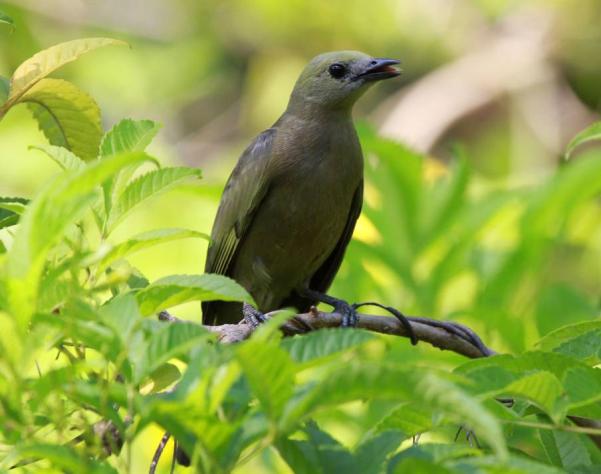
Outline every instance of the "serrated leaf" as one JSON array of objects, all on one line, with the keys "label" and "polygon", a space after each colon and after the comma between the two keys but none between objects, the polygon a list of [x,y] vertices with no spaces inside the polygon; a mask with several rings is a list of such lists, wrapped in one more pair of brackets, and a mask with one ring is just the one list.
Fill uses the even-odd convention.
[{"label": "serrated leaf", "polygon": [[46,154],[64,170],[82,170],[85,166],[85,162],[68,149],[62,146],[46,145],[39,145],[35,146],[31,146],[28,148],[38,150]]},{"label": "serrated leaf", "polygon": [[509,394],[521,396],[535,403],[547,413],[555,422],[559,422],[565,413],[566,407],[565,400],[560,399],[564,392],[561,383],[554,374],[546,371],[540,371],[521,378],[508,385],[506,389]]},{"label": "serrated leaf", "polygon": [[323,358],[331,355],[360,345],[375,338],[373,334],[366,331],[357,330],[341,331],[337,329],[321,329],[323,330],[311,332],[305,335],[284,339],[281,346],[287,351],[295,362],[300,363],[306,363],[313,360]]},{"label": "serrated leaf", "polygon": [[162,278],[154,282],[137,293],[137,298],[143,315],[150,315],[176,305],[191,301],[210,301],[214,300],[231,301],[245,301],[253,303],[252,298],[247,291],[230,278],[221,275],[211,274],[201,275],[174,275]]},{"label": "serrated leaf", "polygon": [[469,426],[487,440],[500,457],[507,456],[507,450],[499,422],[481,403],[450,381],[444,379],[439,375],[421,370],[417,374],[414,369],[406,369],[383,364],[355,363],[335,368],[325,374],[322,380],[301,396],[295,398],[286,411],[282,419],[282,426],[288,427],[299,419],[309,414],[315,409],[358,399],[375,398],[403,401],[411,400],[420,401],[428,406],[441,410],[447,416]]},{"label": "serrated leaf", "polygon": [[104,135],[101,143],[99,157],[104,157],[128,151],[144,151],[158,132],[162,125],[150,120],[141,120],[123,119]]},{"label": "serrated leaf", "polygon": [[188,179],[201,177],[201,171],[197,169],[179,167],[177,168],[165,168],[151,171],[139,177],[130,183],[123,191],[114,205],[108,218],[107,229],[111,230],[130,212],[140,204],[149,198],[157,195],[170,189]]},{"label": "serrated leaf", "polygon": [[[124,119],[117,124],[109,131],[104,136],[100,145],[99,156],[101,158],[109,156],[126,151],[144,151],[148,145],[152,140],[160,128],[160,124],[149,120],[138,120]],[[105,211],[106,215],[110,215],[115,199],[121,192],[136,171],[137,167],[133,166],[123,170],[111,180],[105,183],[103,187]]]},{"label": "serrated leaf", "polygon": [[294,365],[288,354],[273,343],[260,342],[249,340],[239,344],[236,351],[238,361],[255,395],[269,417],[274,422],[278,421],[286,403],[291,397],[294,384]]},{"label": "serrated leaf", "polygon": [[565,326],[555,330],[546,335],[536,343],[537,348],[544,351],[551,351],[563,343],[569,340],[591,331],[601,330],[601,321],[595,320],[591,321],[587,321]]},{"label": "serrated leaf", "polygon": [[11,79],[11,88],[8,103],[14,103],[33,86],[39,81],[54,71],[84,54],[98,48],[110,45],[128,45],[125,42],[107,38],[85,38],[61,43],[39,52],[21,64],[15,71]]},{"label": "serrated leaf", "polygon": [[567,326],[558,329],[548,334],[537,343],[537,347],[541,349],[567,355],[584,361],[591,364],[598,363],[601,359],[601,321],[588,321]]},{"label": "serrated leaf", "polygon": [[27,103],[32,111],[40,129],[52,145],[65,147],[85,161],[90,161],[96,158],[102,134],[100,111],[96,103],[90,96],[68,81],[56,79],[43,79],[19,98],[19,103]]},{"label": "serrated leaf", "polygon": [[134,358],[134,382],[139,383],[144,378],[149,375],[171,359],[183,356],[196,346],[204,343],[212,338],[211,334],[199,324],[179,322],[181,323],[167,324],[151,335],[141,352]]},{"label": "serrated leaf", "polygon": [[7,291],[13,312],[22,323],[26,324],[34,309],[38,290],[39,279],[47,253],[63,236],[65,229],[82,215],[95,196],[95,191],[100,184],[123,167],[133,163],[148,160],[148,155],[138,152],[114,156],[109,159],[93,162],[81,170],[67,172],[47,185],[29,205],[22,218],[7,260]]},{"label": "serrated leaf", "polygon": [[186,229],[168,228],[145,232],[132,237],[131,238],[112,247],[99,262],[99,271],[102,271],[115,261],[137,252],[156,245],[181,239],[192,238],[201,238],[209,240],[209,236],[203,233]]},{"label": "serrated leaf", "polygon": [[578,467],[587,466],[591,466],[591,458],[583,441],[583,437],[579,434],[556,430],[552,432],[561,461],[561,465],[569,472]]},{"label": "serrated leaf", "polygon": [[572,153],[576,148],[582,144],[595,140],[601,139],[601,122],[596,122],[589,126],[585,129],[577,134],[569,143],[566,149],[565,155],[565,159],[569,159]]}]

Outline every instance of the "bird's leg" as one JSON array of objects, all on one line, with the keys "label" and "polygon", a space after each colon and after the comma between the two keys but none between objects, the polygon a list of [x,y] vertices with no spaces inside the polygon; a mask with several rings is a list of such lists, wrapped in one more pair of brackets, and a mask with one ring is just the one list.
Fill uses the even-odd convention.
[{"label": "bird's leg", "polygon": [[351,305],[345,301],[320,292],[305,288],[299,292],[300,296],[319,302],[327,304],[333,307],[335,312],[342,316],[341,327],[356,327],[358,320],[357,313],[355,305]]},{"label": "bird's leg", "polygon": [[250,326],[254,329],[258,326],[263,323],[267,320],[265,315],[248,303],[243,303],[242,314],[243,312],[243,320]]}]

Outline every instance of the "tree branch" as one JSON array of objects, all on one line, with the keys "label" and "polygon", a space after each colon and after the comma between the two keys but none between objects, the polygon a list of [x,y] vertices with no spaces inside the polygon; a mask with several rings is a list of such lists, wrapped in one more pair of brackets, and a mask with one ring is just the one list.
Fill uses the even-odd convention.
[{"label": "tree branch", "polygon": [[[478,358],[495,354],[495,352],[482,344],[479,349],[470,339],[475,337],[479,341],[478,336],[470,329],[457,323],[443,322],[431,319],[412,316],[408,318],[412,329],[418,341],[425,342],[442,350],[449,350],[470,358]],[[326,328],[339,327],[342,321],[342,316],[337,313],[322,312],[314,309],[308,312],[295,315],[280,328],[286,336],[305,333],[311,330]],[[364,330],[410,338],[408,330],[394,317],[359,314],[357,327]],[[225,343],[239,342],[248,338],[256,328],[242,321],[237,324],[226,324],[218,326],[203,326],[209,331],[217,334],[219,341]],[[160,312],[159,320],[175,322],[181,321],[166,312]],[[461,338],[459,329],[464,332],[465,336]],[[269,318],[272,313],[264,315]]]}]

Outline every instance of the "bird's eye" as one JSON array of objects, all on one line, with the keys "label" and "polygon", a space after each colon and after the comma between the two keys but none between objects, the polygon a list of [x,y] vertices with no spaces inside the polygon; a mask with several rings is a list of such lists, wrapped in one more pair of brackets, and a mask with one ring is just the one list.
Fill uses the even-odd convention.
[{"label": "bird's eye", "polygon": [[333,63],[335,64],[330,65],[329,70],[330,75],[335,78],[341,78],[346,72],[346,68],[343,64],[337,63]]}]

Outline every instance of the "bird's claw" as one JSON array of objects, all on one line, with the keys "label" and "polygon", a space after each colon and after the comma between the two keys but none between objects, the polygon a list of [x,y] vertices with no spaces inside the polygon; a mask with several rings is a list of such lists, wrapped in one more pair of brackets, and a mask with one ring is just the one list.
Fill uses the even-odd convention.
[{"label": "bird's claw", "polygon": [[244,303],[242,312],[243,314],[243,318],[244,322],[253,328],[253,329],[257,328],[260,324],[264,323],[267,319],[265,315],[248,303]]},{"label": "bird's claw", "polygon": [[341,301],[335,305],[335,312],[339,313],[342,317],[341,323],[341,327],[349,328],[348,327],[353,328],[357,326],[358,322],[357,309],[356,311],[355,305],[351,305],[343,301]]}]

